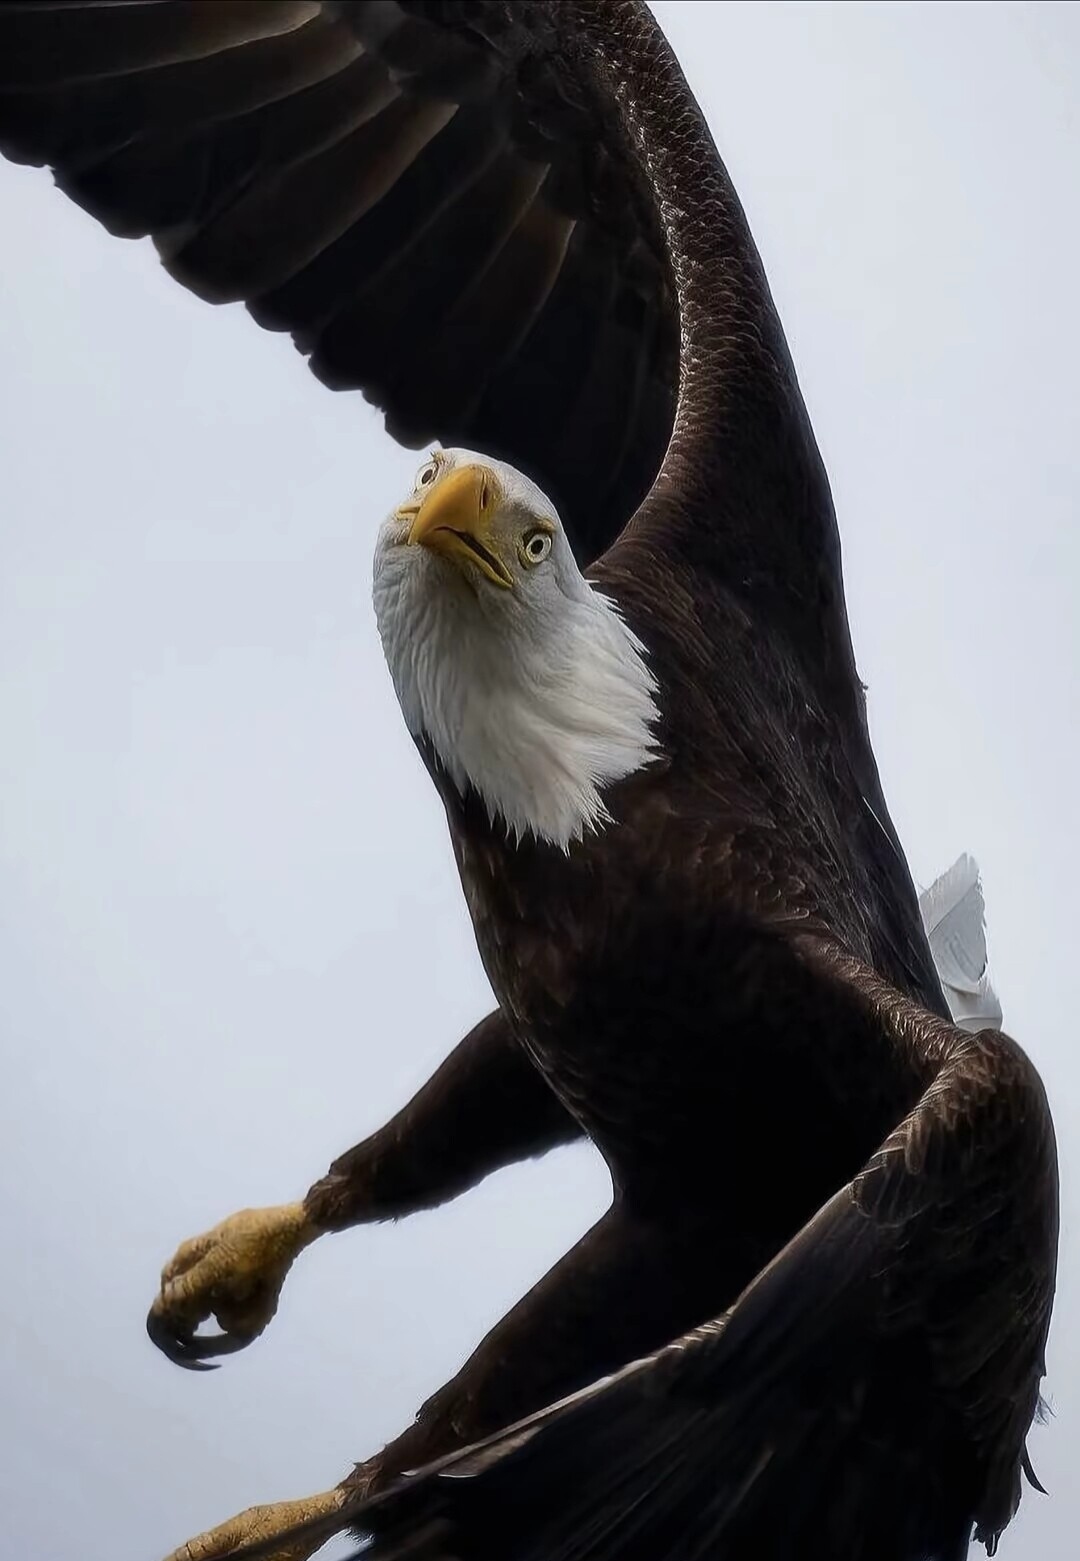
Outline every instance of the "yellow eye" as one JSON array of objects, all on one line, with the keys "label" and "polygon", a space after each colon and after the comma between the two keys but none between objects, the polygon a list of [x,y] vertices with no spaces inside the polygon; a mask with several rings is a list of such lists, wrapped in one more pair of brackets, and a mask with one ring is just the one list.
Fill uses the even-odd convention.
[{"label": "yellow eye", "polygon": [[531,567],[542,563],[550,554],[552,547],[552,534],[545,529],[537,528],[525,534],[521,544],[520,552],[523,563]]},{"label": "yellow eye", "polygon": [[438,458],[431,458],[419,471],[415,480],[415,489],[420,490],[431,485],[439,473],[440,465]]}]

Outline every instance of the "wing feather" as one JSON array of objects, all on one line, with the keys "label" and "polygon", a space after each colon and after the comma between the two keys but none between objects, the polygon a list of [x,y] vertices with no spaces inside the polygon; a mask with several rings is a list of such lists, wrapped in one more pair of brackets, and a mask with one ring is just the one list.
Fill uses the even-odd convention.
[{"label": "wing feather", "polygon": [[[557,503],[582,559],[594,558],[615,536],[647,490],[666,446],[675,404],[679,326],[664,244],[642,198],[621,116],[592,94],[569,12],[550,3],[453,5],[374,0],[335,5],[306,0],[150,0],[124,7],[83,0],[55,7],[0,0],[0,150],[17,161],[51,165],[61,188],[119,237],[152,236],[172,276],[209,302],[244,300],[260,324],[291,332],[322,381],[335,388],[359,388],[386,410],[390,432],[407,444],[473,442],[533,473]],[[580,409],[582,429],[596,429],[619,414],[595,401],[626,363],[649,378],[647,425],[614,429],[601,450],[598,473],[553,417],[546,433],[535,408]],[[585,371],[578,340],[609,346],[594,382]],[[566,355],[544,345],[565,341],[577,331]]]},{"label": "wing feather", "polygon": [[[196,0],[150,0],[124,7],[83,0],[59,6],[0,0],[0,147],[10,158],[51,165],[62,188],[118,236],[152,235],[173,275],[207,300],[245,300],[260,323],[291,331],[321,377],[336,388],[359,388],[387,409],[391,431],[404,442],[472,442],[530,471],[556,502],[583,561],[605,550],[646,495],[667,449],[682,378],[683,462],[690,428],[725,450],[716,529],[738,581],[744,547],[730,545],[735,514],[761,558],[758,581],[801,566],[836,571],[831,510],[780,330],[745,221],[690,92],[646,7],[634,0],[447,3],[443,0]],[[692,232],[663,216],[690,208],[658,187],[674,168],[701,209]],[[597,349],[596,373],[586,372],[581,351],[545,350],[546,337],[565,342],[571,320]],[[808,593],[793,578],[783,592],[789,614]],[[749,508],[740,490],[746,480],[759,482],[761,502]],[[535,412],[574,407],[574,426]],[[842,632],[813,618],[810,638]],[[505,199],[515,189],[530,196],[519,209]],[[435,373],[402,372],[423,360]]]}]

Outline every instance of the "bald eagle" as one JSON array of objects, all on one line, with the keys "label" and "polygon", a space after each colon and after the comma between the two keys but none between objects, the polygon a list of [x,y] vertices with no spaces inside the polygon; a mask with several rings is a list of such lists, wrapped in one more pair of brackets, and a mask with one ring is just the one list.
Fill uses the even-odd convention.
[{"label": "bald eagle", "polygon": [[838,535],[827,481],[755,246],[699,110],[657,25],[639,0],[196,0],[0,0],[0,150],[53,168],[58,185],[118,235],[152,236],[170,273],[208,301],[244,300],[260,325],[290,332],[326,384],[363,389],[406,444],[439,444],[379,534],[374,572],[378,625],[402,711],[443,802],[479,948],[499,1003],[396,1119],[339,1159],[301,1201],[235,1215],[177,1250],[147,1320],[151,1338],[179,1365],[204,1370],[263,1331],[296,1255],[322,1233],[439,1204],[501,1165],[587,1135],[611,1168],[610,1211],[508,1315],[403,1434],[331,1491],[245,1513],[174,1552],[189,1561],[247,1552],[296,1561],[346,1525],[367,1537],[371,1556],[504,1561],[778,1561],[796,1554],[848,1561],[961,1561],[973,1533],[992,1549],[1017,1507],[1051,1311],[1057,1238],[1056,1153],[1044,1091],[1031,1062],[997,1027],[953,1024],[877,775],[845,614]]}]

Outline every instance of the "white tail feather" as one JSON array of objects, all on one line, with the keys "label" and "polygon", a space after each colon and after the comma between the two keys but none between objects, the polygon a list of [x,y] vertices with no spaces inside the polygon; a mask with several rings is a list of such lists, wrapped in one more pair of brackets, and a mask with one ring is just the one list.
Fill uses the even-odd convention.
[{"label": "white tail feather", "polygon": [[924,927],[954,1022],[960,1027],[971,1031],[1002,1026],[1002,1010],[988,976],[984,902],[978,868],[974,859],[965,853],[920,896],[919,904]]}]

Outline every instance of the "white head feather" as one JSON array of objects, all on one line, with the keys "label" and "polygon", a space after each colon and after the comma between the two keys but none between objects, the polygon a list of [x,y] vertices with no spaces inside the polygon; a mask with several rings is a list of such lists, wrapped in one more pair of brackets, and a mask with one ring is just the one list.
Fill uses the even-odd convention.
[{"label": "white head feather", "polygon": [[[603,796],[608,786],[645,766],[656,754],[657,689],[642,643],[625,624],[615,605],[582,576],[553,507],[532,481],[505,464],[456,448],[441,452],[420,470],[415,495],[380,529],[374,562],[374,605],[389,670],[410,732],[428,739],[459,793],[474,787],[494,824],[500,821],[517,841],[530,834],[561,849],[610,820]],[[498,511],[492,527],[513,588],[503,588],[464,555],[452,557],[407,542],[420,503],[451,471],[480,467],[494,479]],[[530,537],[538,557],[531,559],[524,546]]]}]

